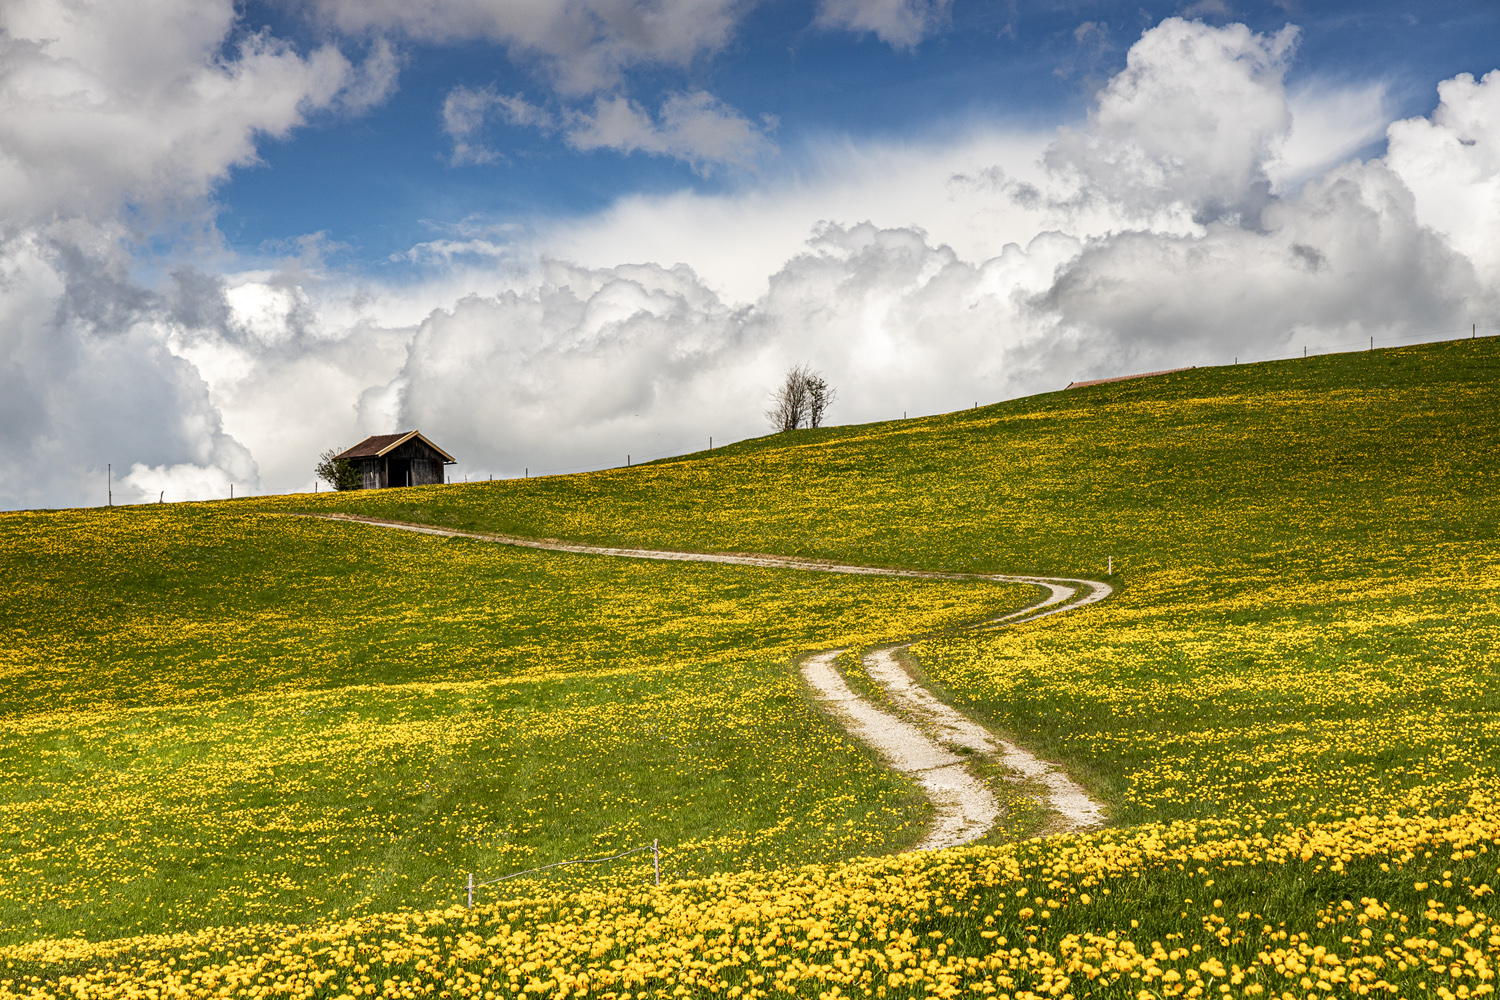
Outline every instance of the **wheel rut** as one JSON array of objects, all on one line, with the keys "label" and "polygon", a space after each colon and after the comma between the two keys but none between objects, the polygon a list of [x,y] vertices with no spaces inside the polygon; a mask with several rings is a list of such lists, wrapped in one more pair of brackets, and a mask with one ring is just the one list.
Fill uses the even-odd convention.
[{"label": "wheel rut", "polygon": [[[912,777],[934,805],[933,826],[913,850],[936,850],[983,838],[1002,814],[1002,806],[985,782],[968,767],[971,756],[981,755],[1042,788],[1039,804],[1057,814],[1051,832],[1086,830],[1104,824],[1104,808],[1059,767],[998,736],[933,695],[904,668],[896,655],[917,639],[871,650],[862,658],[868,676],[883,689],[900,716],[854,693],[834,666],[842,650],[827,650],[808,657],[801,664],[801,674],[819,702],[856,738],[879,753],[889,766]],[[682,552],[605,546],[457,530],[404,522],[335,514],[298,516],[351,522],[447,537],[459,537],[550,551],[679,562],[697,562],[903,578],[962,579],[1037,586],[1047,593],[1028,607],[971,627],[975,632],[1015,626],[1096,603],[1114,592],[1108,583],[1087,579],[890,569],[763,554]]]}]

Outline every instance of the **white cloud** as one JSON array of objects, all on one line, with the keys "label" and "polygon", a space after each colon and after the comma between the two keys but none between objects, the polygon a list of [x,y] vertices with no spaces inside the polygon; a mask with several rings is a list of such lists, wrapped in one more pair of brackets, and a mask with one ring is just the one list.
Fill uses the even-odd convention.
[{"label": "white cloud", "polygon": [[428,227],[442,233],[438,238],[417,243],[404,252],[391,255],[391,260],[431,265],[440,265],[451,274],[454,261],[466,259],[492,261],[515,259],[522,251],[520,243],[524,228],[514,223],[495,224],[476,217],[470,217],[455,223],[447,224],[425,223]]},{"label": "white cloud", "polygon": [[637,103],[620,96],[597,99],[592,112],[570,115],[566,135],[568,144],[581,151],[608,149],[624,153],[641,152],[680,159],[703,171],[715,163],[751,167],[760,156],[775,149],[764,130],[704,91],[668,95],[655,119]]},{"label": "white cloud", "polygon": [[547,134],[561,128],[568,146],[581,151],[605,149],[627,154],[640,152],[683,160],[705,173],[711,165],[752,166],[760,156],[775,149],[764,128],[758,126],[704,91],[668,94],[655,117],[637,102],[620,95],[596,98],[591,111],[567,109],[557,116],[521,96],[497,93],[493,87],[479,88],[457,87],[446,96],[443,109],[444,130],[454,142],[450,161],[454,166],[502,161],[504,155],[483,145],[482,138],[487,119],[497,117],[509,125],[534,127]]},{"label": "white cloud", "polygon": [[416,263],[450,263],[456,258],[468,257],[485,258],[504,258],[513,255],[513,248],[506,244],[478,238],[464,240],[441,239],[419,242],[403,254],[393,255],[393,259],[403,259]]},{"label": "white cloud", "polygon": [[376,38],[372,44],[365,60],[357,68],[339,96],[338,107],[351,114],[360,114],[382,104],[396,91],[402,59],[386,38]]},{"label": "white cloud", "polygon": [[988,400],[1007,379],[1006,360],[1042,329],[1029,314],[1028,297],[1047,288],[1053,268],[1078,253],[1078,241],[1050,235],[979,265],[963,262],[949,248],[932,246],[919,231],[861,226],[826,226],[772,277],[767,294],[752,308],[729,307],[688,266],[632,265],[591,269],[549,260],[529,279],[499,294],[468,297],[422,321],[400,373],[366,396],[367,422],[428,428],[475,473],[563,469],[635,458],[762,432],[765,391],[789,362],[808,360],[839,380],[838,421],[889,417],[906,407],[916,412],[963,394]]},{"label": "white cloud", "polygon": [[1439,84],[1440,104],[1430,119],[1416,118],[1393,123],[1388,130],[1389,149],[1386,160],[1415,196],[1418,213],[1424,222],[1440,232],[1492,280],[1500,273],[1500,172],[1500,69],[1477,81],[1468,73]]},{"label": "white cloud", "polygon": [[61,4],[33,1],[0,5],[0,216],[12,223],[36,224],[59,215],[110,221],[124,200],[158,209],[192,209],[232,167],[254,162],[257,136],[284,136],[314,110],[331,107],[352,81],[360,85],[360,99],[366,99],[382,77],[383,50],[376,48],[369,72],[361,77],[337,49],[325,46],[302,58],[284,43],[261,33],[244,38],[228,59],[218,54],[234,22],[234,8],[228,0],[165,0],[127,5],[84,2]]},{"label": "white cloud", "polygon": [[349,111],[390,91],[390,51],[376,43],[360,69],[326,45],[303,56],[267,34],[250,34],[225,51],[236,17],[230,0],[147,0],[131,4],[19,0],[0,6],[0,274],[0,397],[7,429],[0,456],[10,466],[41,470],[37,476],[5,485],[4,504],[102,502],[105,464],[181,471],[189,467],[251,485],[259,474],[252,454],[231,435],[201,373],[175,346],[182,321],[230,337],[237,334],[215,280],[201,274],[171,291],[143,287],[130,275],[136,240],[163,227],[184,226],[213,248],[211,191],[233,167],[253,162],[259,136],[285,136],[315,111]]},{"label": "white cloud", "polygon": [[1124,232],[1088,242],[1077,259],[1068,263],[1040,304],[1066,325],[1086,334],[1112,363],[1143,370],[1199,363],[1224,363],[1226,353],[1257,357],[1362,344],[1368,336],[1382,338],[1451,328],[1463,322],[1475,305],[1495,295],[1478,280],[1473,264],[1420,222],[1410,193],[1392,171],[1380,163],[1345,165],[1310,183],[1296,196],[1267,206],[1262,233],[1214,222],[1200,235]]},{"label": "white cloud", "polygon": [[875,34],[882,41],[897,49],[911,49],[947,23],[952,0],[821,0],[815,22],[817,27]]},{"label": "white cloud", "polygon": [[598,216],[542,224],[535,243],[542,253],[601,268],[620,261],[691,262],[698,275],[730,302],[750,303],[764,293],[769,278],[789,259],[804,250],[808,234],[825,220],[870,221],[882,229],[921,225],[935,241],[950,245],[968,260],[997,255],[1008,242],[1027,242],[1036,232],[1061,224],[1044,206],[1022,207],[1011,198],[1011,186],[1019,182],[1041,183],[1045,177],[1036,164],[1050,139],[1045,134],[978,129],[971,133],[922,141],[860,143],[832,139],[795,155],[753,186],[715,195],[686,192],[625,197]]},{"label": "white cloud", "polygon": [[1291,25],[1272,36],[1258,35],[1239,23],[1218,29],[1172,17],[1145,33],[1128,53],[1126,68],[1101,91],[1084,130],[1064,130],[1046,158],[1050,169],[1073,184],[1073,200],[1082,207],[1103,201],[1131,222],[1179,228],[1223,218],[1254,226],[1271,192],[1265,165],[1292,125],[1282,82],[1299,35]]},{"label": "white cloud", "polygon": [[91,256],[33,233],[7,240],[0,247],[0,416],[7,433],[0,443],[0,458],[13,467],[31,469],[33,474],[6,482],[0,498],[7,506],[53,505],[83,502],[103,503],[106,464],[194,465],[230,471],[243,483],[256,481],[254,457],[225,431],[222,418],[194,365],[173,353],[161,322],[159,299],[131,284],[119,260]]},{"label": "white cloud", "polygon": [[506,45],[515,59],[536,61],[561,92],[578,97],[617,86],[628,68],[658,65],[687,67],[696,57],[719,50],[728,42],[738,21],[750,4],[745,0],[553,0],[316,0],[314,7],[320,19],[346,33],[399,34],[419,41],[443,43],[479,39]]},{"label": "white cloud", "polygon": [[454,141],[450,162],[454,166],[500,162],[504,160],[504,155],[485,146],[481,138],[487,119],[495,112],[508,124],[534,127],[550,132],[555,124],[552,115],[544,109],[529,102],[520,94],[509,95],[497,93],[493,87],[473,88],[461,86],[453,89],[445,97],[442,112],[444,132]]}]

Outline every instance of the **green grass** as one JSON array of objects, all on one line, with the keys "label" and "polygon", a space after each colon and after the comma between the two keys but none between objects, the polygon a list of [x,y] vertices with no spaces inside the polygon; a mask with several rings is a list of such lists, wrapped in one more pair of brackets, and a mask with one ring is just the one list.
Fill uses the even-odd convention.
[{"label": "green grass", "polygon": [[[1009,735],[1061,762],[1107,802],[1117,826],[1184,820],[1203,839],[1367,816],[1448,814],[1499,783],[1496,654],[1500,633],[1500,341],[1490,340],[1194,371],[1033,397],[939,417],[776,435],[692,456],[591,475],[108,512],[0,517],[6,576],[36,584],[6,595],[6,837],[11,941],[81,929],[90,935],[274,915],[298,920],[436,901],[466,868],[528,864],[670,832],[676,874],[830,860],[909,844],[921,813],[910,792],[806,703],[788,664],[798,650],[875,643],[974,619],[1021,596],[964,585],[862,580],[549,555],[278,516],[337,511],[486,531],[649,547],[782,553],[888,566],[1099,577],[1113,555],[1119,594],[1104,604],[1008,631],[927,639],[912,654],[932,686]],[[1318,935],[1334,927],[1314,911],[1334,897],[1382,893],[1416,907],[1413,885],[1446,864],[1477,885],[1495,856],[1402,858],[1399,851],[1333,871],[1319,859],[1198,871],[1168,864],[1113,878],[1110,905],[1018,933],[1040,947],[1086,927],[1215,942],[1189,906],[1214,877],[1227,906]],[[205,903],[164,861],[197,853],[206,815],[234,826],[212,849],[241,893]],[[93,863],[101,886],[142,885],[140,898],[54,894],[45,914],[19,888]],[[1027,844],[1042,879],[1059,878],[1067,846]],[[128,809],[139,799],[151,824],[132,823]],[[347,886],[311,892],[353,871]]]},{"label": "green grass", "polygon": [[[662,841],[669,877],[827,860],[896,849],[919,837],[927,806],[907,780],[891,773],[808,702],[791,661],[802,650],[875,641],[997,614],[1029,598],[1029,589],[965,582],[918,582],[558,554],[268,513],[229,504],[1,515],[4,573],[17,581],[0,608],[8,644],[0,747],[1,803],[0,941],[82,932],[92,938],[274,918],[298,920],[452,902],[471,870],[483,877]],[[639,878],[641,857],[621,865],[548,874],[548,885]]]},{"label": "green grass", "polygon": [[1110,804],[1118,823],[1248,813],[1309,820],[1400,801],[1415,788],[1447,803],[1496,775],[1497,642],[1500,638],[1500,418],[1500,340],[1491,339],[1185,372],[1038,396],[938,417],[779,435],[634,469],[548,479],[278,500],[278,507],[330,509],[528,535],[667,547],[768,552],[921,568],[1101,576],[1112,555],[1120,594],[1105,605],[1012,632],[930,641],[914,651],[929,678],[956,701],[1046,755],[1063,761]]}]

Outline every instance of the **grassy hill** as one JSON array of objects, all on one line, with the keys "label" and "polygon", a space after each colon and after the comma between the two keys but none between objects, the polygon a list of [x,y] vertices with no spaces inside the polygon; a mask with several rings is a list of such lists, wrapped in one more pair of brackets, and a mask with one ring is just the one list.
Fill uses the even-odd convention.
[{"label": "grassy hill", "polygon": [[[83,976],[90,991],[249,989],[300,996],[512,996],[527,983],[548,996],[813,995],[1051,994],[1360,993],[1484,995],[1500,950],[1484,908],[1497,877],[1497,640],[1500,636],[1500,341],[1476,341],[1188,372],[1038,396],[938,417],[779,435],[651,465],[571,477],[181,506],[0,516],[8,646],[0,768],[6,776],[0,902],[14,975],[0,995],[55,995],[59,975]],[[804,702],[789,663],[800,650],[869,644],[977,619],[1026,599],[1020,591],[976,584],[862,580],[537,553],[286,516],[319,510],[609,544],[804,555],[888,566],[1100,576],[1113,555],[1119,594],[1101,606],[1006,632],[936,637],[913,648],[914,663],[947,697],[1069,769],[1110,804],[1113,828],[1096,835],[857,861],[915,840],[922,812],[911,791]],[[570,881],[541,880],[471,912],[443,910],[465,870],[494,871],[628,845],[661,832],[672,864],[670,886],[648,893],[630,865]],[[103,943],[147,931],[189,935]]]},{"label": "grassy hill", "polygon": [[1304,820],[1384,807],[1414,793],[1449,803],[1473,787],[1499,787],[1494,727],[1500,592],[1500,342],[1485,340],[1194,371],[1050,394],[933,418],[768,437],[713,453],[594,475],[329,498],[321,502],[344,510],[515,533],[668,547],[776,552],[886,565],[1100,575],[1112,554],[1122,595],[1098,609],[1005,634],[928,643],[915,651],[924,669],[958,702],[1076,768],[1114,805],[1117,822],[1212,816],[1248,809]]},{"label": "grassy hill", "polygon": [[807,703],[790,659],[808,649],[864,644],[994,614],[1024,602],[1028,589],[960,582],[883,580],[562,555],[274,514],[226,504],[0,516],[9,588],[2,609],[8,644],[0,744],[7,822],[0,832],[8,863],[0,872],[0,941],[84,932],[90,937],[446,905],[461,896],[468,871],[493,875],[662,839],[673,876],[847,857],[897,848],[919,838],[926,803]]}]

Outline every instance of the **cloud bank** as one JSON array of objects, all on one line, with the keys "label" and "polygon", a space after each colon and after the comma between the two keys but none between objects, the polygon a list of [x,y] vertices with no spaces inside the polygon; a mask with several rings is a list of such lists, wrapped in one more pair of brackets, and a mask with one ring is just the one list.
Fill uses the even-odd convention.
[{"label": "cloud bank", "polygon": [[[299,54],[260,34],[241,38],[226,56],[232,5],[182,1],[150,24],[115,25],[107,6],[10,5],[0,16],[0,172],[1,413],[6,431],[0,457],[37,475],[0,484],[5,507],[99,502],[106,461],[124,472],[127,499],[307,488],[317,452],[368,434],[418,426],[461,458],[460,477],[601,465],[763,432],[764,395],[787,364],[811,361],[839,388],[836,422],[949,410],[1099,375],[1265,356],[1495,322],[1500,300],[1500,72],[1444,80],[1431,115],[1387,124],[1384,155],[1356,160],[1385,104],[1379,87],[1285,89],[1298,35],[1171,19],[1144,33],[1083,122],[1049,136],[986,137],[916,148],[829,148],[814,175],[775,177],[730,195],[645,198],[541,235],[541,251],[489,229],[422,244],[428,279],[392,287],[329,271],[314,240],[274,269],[257,272],[142,256],[141,239],[166,225],[192,245],[213,247],[211,190],[232,168],[253,161],[258,140],[300,127],[310,115],[347,113],[391,85],[395,56],[378,44],[358,67],[332,47]],[[614,5],[554,5],[519,27],[483,5],[327,5],[322,15],[350,30],[421,33],[488,30],[548,61],[575,44],[606,47],[567,86],[591,87],[634,59],[682,59],[723,41],[714,19],[734,5],[696,5],[703,19],[665,34],[615,32]],[[450,137],[464,141],[487,115],[517,116],[530,126],[578,130],[578,141],[678,155],[718,142],[722,157],[755,146],[757,131],[691,131],[695,113],[733,123],[733,113],[694,91],[653,112],[603,94],[585,121],[481,89],[443,110]],[[105,41],[116,31],[148,31],[165,59]],[[941,6],[890,5],[889,43],[900,44],[901,11],[939,17]],[[1322,139],[1303,130],[1361,108],[1357,125]],[[614,260],[565,252],[569,246],[611,248]]]}]

